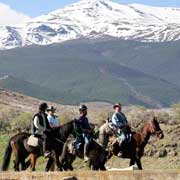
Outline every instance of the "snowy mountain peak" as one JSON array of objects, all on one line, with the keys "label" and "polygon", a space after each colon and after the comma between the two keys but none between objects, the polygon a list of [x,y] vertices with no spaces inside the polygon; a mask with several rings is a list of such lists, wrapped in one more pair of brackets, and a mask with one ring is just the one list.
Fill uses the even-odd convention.
[{"label": "snowy mountain peak", "polygon": [[180,8],[167,8],[155,7],[137,4],[132,4],[124,5],[113,2],[109,0],[80,0],[80,1],[52,12],[47,15],[43,15],[33,19],[25,24],[17,26],[8,26],[0,27],[0,49],[4,49],[17,47],[31,45],[31,44],[44,45],[55,43],[60,43],[64,41],[85,37],[90,38],[94,38],[106,36],[111,36],[127,40],[148,41],[153,42],[172,41],[180,39]]}]

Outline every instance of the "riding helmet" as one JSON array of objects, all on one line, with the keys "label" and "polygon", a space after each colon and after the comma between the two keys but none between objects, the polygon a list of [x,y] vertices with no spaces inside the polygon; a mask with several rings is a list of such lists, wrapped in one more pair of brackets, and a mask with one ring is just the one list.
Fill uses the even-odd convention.
[{"label": "riding helmet", "polygon": [[84,111],[88,109],[86,105],[82,104],[84,105],[80,105],[79,110],[80,111]]}]

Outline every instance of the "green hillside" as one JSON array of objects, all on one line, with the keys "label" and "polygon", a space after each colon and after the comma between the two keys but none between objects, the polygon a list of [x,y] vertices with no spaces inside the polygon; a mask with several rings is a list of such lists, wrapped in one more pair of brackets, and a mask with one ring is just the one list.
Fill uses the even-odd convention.
[{"label": "green hillside", "polygon": [[18,79],[11,76],[9,78],[2,80],[0,80],[0,87],[2,88],[9,89],[13,91],[14,91],[31,96],[38,98],[41,98],[45,100],[51,100],[55,102],[58,102],[58,93],[54,91],[50,90],[47,88],[41,87],[37,85],[31,83]]},{"label": "green hillside", "polygon": [[[55,44],[48,46],[33,46],[3,51],[0,52],[0,74],[7,74],[16,78],[7,81],[3,81],[0,85],[7,88],[33,96],[47,99],[58,102],[62,102],[65,104],[77,104],[83,101],[102,101],[113,102],[120,101],[125,104],[138,104],[153,107],[169,106],[169,105],[180,101],[180,85],[178,79],[180,62],[178,60],[178,45],[180,42],[168,43],[143,43],[131,41],[125,41],[114,39],[107,39],[89,40],[84,39],[80,40],[69,41],[61,44]],[[24,82],[28,83],[28,88],[24,86]],[[166,69],[170,70],[166,74]],[[19,80],[17,84],[17,79]]]}]

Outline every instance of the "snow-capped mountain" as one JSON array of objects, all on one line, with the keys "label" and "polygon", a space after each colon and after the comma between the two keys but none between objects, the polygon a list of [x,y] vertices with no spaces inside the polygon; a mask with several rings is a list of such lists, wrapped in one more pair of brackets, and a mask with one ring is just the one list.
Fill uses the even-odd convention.
[{"label": "snow-capped mountain", "polygon": [[148,41],[153,42],[172,41],[180,39],[180,8],[154,7],[137,4],[122,5],[122,4],[115,3],[109,0],[83,0],[50,13],[36,18],[24,24],[15,26],[0,26],[0,49],[5,49],[23,46],[32,45],[30,44],[47,45],[53,43],[59,43],[68,40],[84,37],[97,38],[106,35],[123,39],[129,40]]}]

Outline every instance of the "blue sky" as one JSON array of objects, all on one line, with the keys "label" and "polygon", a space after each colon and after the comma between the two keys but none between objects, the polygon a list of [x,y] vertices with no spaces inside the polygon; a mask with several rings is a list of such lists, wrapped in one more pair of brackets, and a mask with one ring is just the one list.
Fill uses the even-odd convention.
[{"label": "blue sky", "polygon": [[[10,5],[11,8],[14,9],[19,12],[23,12],[23,13],[32,17],[35,17],[43,14],[47,14],[47,13],[65,6],[74,2],[76,2],[79,0],[0,0],[0,2],[5,4]],[[180,0],[113,0],[114,2],[118,2],[123,4],[130,3],[138,3],[156,6],[163,6],[180,7]]]}]

